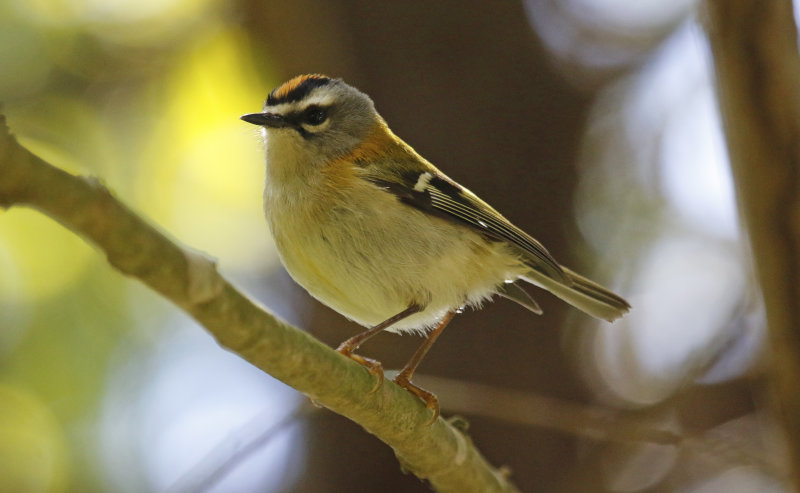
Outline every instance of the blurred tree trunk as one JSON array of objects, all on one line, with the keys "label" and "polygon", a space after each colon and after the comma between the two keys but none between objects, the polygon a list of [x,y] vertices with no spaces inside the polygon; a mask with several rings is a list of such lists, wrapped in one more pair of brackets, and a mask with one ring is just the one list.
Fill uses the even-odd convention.
[{"label": "blurred tree trunk", "polygon": [[723,118],[740,210],[749,233],[757,275],[763,292],[770,340],[770,373],[778,416],[784,427],[792,478],[796,487],[800,486],[800,291],[797,280],[800,276],[800,152],[800,62],[792,2],[788,0],[757,1],[749,0],[706,0],[707,26],[716,69],[718,98]]}]

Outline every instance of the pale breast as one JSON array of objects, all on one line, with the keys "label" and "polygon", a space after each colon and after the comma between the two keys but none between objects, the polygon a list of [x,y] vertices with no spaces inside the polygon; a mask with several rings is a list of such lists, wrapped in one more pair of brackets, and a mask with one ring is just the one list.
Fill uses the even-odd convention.
[{"label": "pale breast", "polygon": [[465,227],[428,215],[399,202],[393,196],[365,182],[362,190],[335,191],[350,197],[338,197],[340,206],[325,208],[312,201],[291,204],[265,195],[265,210],[282,261],[293,278],[317,299],[356,322],[369,326],[379,323],[414,303],[424,306],[425,310],[395,325],[394,330],[421,330],[434,323],[447,312],[467,304],[478,304],[494,292],[495,287],[507,279],[515,279],[527,270],[504,243],[488,241]]}]

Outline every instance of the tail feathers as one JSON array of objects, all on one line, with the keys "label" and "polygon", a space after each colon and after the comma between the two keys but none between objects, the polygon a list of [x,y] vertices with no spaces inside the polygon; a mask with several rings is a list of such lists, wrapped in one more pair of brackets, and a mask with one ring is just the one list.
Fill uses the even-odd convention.
[{"label": "tail feathers", "polygon": [[586,313],[600,319],[606,320],[611,322],[627,313],[631,308],[627,301],[596,283],[562,266],[563,271],[571,282],[570,287],[537,271],[531,271],[523,278],[527,281],[549,291],[558,297]]}]

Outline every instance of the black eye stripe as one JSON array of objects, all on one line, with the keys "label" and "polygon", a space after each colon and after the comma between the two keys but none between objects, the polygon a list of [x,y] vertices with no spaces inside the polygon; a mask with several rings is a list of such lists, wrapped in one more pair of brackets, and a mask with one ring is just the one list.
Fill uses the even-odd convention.
[{"label": "black eye stripe", "polygon": [[[325,122],[328,118],[328,114],[329,106],[310,105],[302,110],[292,112],[285,115],[284,119],[291,124],[291,128],[298,132],[303,138],[308,139],[317,135],[320,131],[313,128]],[[312,113],[316,114],[315,121],[309,121],[309,117]]]},{"label": "black eye stripe", "polygon": [[314,126],[324,123],[328,118],[329,107],[325,107],[314,105],[312,105],[302,110],[291,112],[285,116],[285,119],[296,127],[299,127],[304,124]]}]

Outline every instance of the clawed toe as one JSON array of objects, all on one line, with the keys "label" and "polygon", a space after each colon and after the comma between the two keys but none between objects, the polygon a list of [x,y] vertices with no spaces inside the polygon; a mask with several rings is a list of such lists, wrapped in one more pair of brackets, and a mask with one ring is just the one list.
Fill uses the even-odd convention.
[{"label": "clawed toe", "polygon": [[401,373],[393,380],[396,384],[410,392],[416,396],[424,402],[427,408],[433,411],[431,418],[425,424],[429,426],[436,421],[440,413],[440,409],[438,399],[434,394],[414,384]]},{"label": "clawed toe", "polygon": [[337,351],[347,357],[358,363],[368,370],[369,373],[375,377],[376,381],[373,387],[368,393],[371,394],[377,391],[384,381],[384,374],[382,365],[379,361],[358,355],[340,347]]}]

